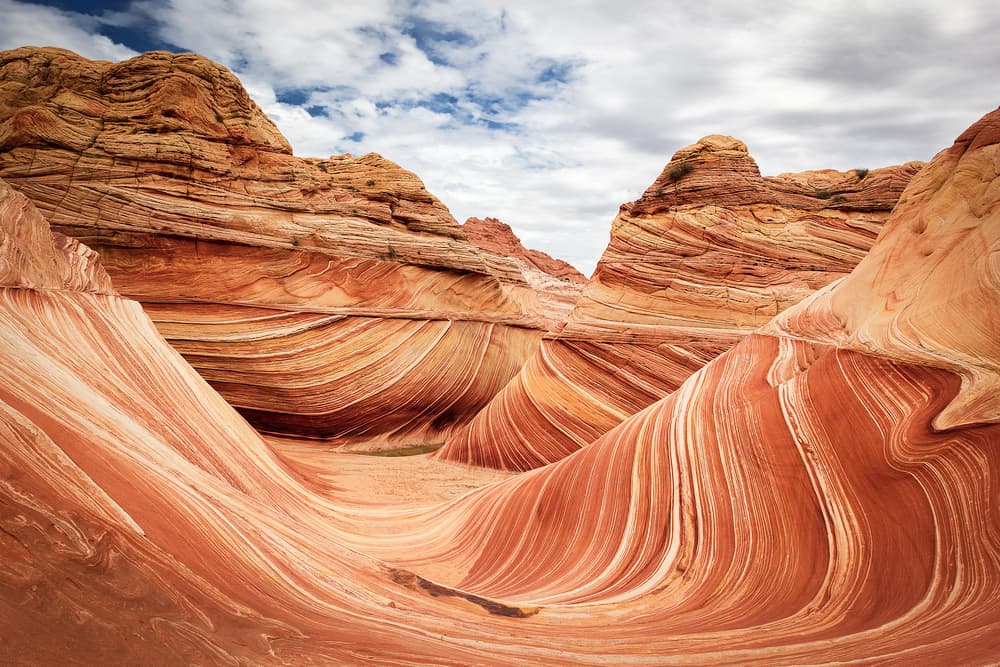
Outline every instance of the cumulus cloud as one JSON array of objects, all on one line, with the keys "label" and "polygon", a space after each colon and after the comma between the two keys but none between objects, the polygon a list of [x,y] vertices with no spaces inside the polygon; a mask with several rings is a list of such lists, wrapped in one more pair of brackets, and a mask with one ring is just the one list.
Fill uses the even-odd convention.
[{"label": "cumulus cloud", "polygon": [[117,61],[136,56],[137,52],[99,32],[102,23],[98,17],[78,12],[7,0],[0,0],[0,49],[6,50],[23,46],[54,46],[71,50],[92,59]]},{"label": "cumulus cloud", "polygon": [[929,157],[999,101],[1000,46],[995,38],[1000,20],[991,3],[979,0],[815,3],[779,0],[764,7],[729,0],[611,3],[583,0],[569,4],[516,0],[372,0],[361,3],[325,3],[312,0],[132,0],[115,9],[84,14],[10,0],[0,0],[13,20],[0,27],[0,42],[6,46],[37,42],[33,35],[92,57],[122,57],[149,44],[199,52],[231,67],[301,155],[378,152],[416,172],[457,218],[495,216],[508,222],[527,244],[567,259],[588,273],[607,242],[610,223],[620,203],[638,197],[677,149],[711,133],[729,133],[746,141],[765,174],[816,168],[872,167]]}]

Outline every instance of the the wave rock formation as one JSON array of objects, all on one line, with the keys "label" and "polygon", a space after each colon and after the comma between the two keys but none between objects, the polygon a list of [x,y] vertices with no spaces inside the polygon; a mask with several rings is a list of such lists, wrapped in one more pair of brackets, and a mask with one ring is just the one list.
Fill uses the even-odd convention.
[{"label": "the wave rock formation", "polygon": [[[264,440],[163,338],[138,302],[116,295],[93,250],[55,232],[27,197],[0,184],[0,664],[335,665],[601,665],[991,664],[1000,659],[1000,401],[1000,112],[999,108],[975,124],[912,179],[870,251],[852,272],[787,310],[688,377],[679,387],[561,461],[434,503],[421,500],[379,504],[365,489],[357,493],[347,463],[310,478],[308,461]],[[409,464],[456,470],[464,466],[412,456]]]}]

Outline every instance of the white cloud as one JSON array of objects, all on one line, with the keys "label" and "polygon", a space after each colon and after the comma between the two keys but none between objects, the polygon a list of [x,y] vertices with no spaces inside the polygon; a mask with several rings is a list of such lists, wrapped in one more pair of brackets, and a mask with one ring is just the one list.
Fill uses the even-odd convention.
[{"label": "white cloud", "polygon": [[[999,101],[1000,19],[991,2],[975,0],[888,2],[853,0],[830,4],[782,0],[763,6],[731,0],[706,0],[696,3],[508,0],[379,0],[360,3],[250,0],[143,0],[132,5],[133,27],[155,26],[156,38],[221,61],[236,72],[301,155],[376,151],[416,172],[459,218],[492,215],[507,221],[526,242],[589,271],[607,242],[609,225],[621,202],[638,197],[677,149],[711,133],[728,133],[745,140],[765,173],[828,167],[871,167],[929,157]],[[120,49],[94,33],[99,26],[55,10],[34,8],[49,33],[34,33],[23,4],[0,0],[0,6],[16,7],[21,23],[0,27],[0,37],[8,42],[19,34],[50,34],[58,44],[96,57],[96,45]]]},{"label": "white cloud", "polygon": [[7,0],[0,0],[0,49],[4,50],[27,46],[55,46],[73,51],[92,59],[117,61],[136,56],[136,52],[126,46],[116,43],[107,37],[97,33],[99,21],[93,16]]}]

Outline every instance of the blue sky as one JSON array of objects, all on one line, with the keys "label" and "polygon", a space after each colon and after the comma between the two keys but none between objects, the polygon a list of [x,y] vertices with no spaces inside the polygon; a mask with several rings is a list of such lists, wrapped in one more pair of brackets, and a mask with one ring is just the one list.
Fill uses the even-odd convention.
[{"label": "blue sky", "polygon": [[652,2],[429,0],[306,1],[302,0],[126,0],[94,2],[0,0],[0,48],[52,44],[95,58],[119,60],[150,49],[198,52],[230,67],[302,157],[376,151],[416,172],[457,218],[495,216],[509,223],[527,244],[568,260],[589,274],[603,249],[619,204],[636,198],[655,178],[674,151],[712,133],[732,134],[746,142],[765,174],[820,168],[874,167],[930,157],[1000,101],[1000,13],[992,1],[848,0],[832,3],[792,0],[752,3],[723,0]]}]

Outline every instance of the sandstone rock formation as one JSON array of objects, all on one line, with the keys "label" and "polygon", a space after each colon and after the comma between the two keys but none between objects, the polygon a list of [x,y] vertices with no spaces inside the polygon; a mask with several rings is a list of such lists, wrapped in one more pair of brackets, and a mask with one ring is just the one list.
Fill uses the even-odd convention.
[{"label": "sandstone rock formation", "polygon": [[160,337],[137,303],[114,296],[86,249],[45,235],[44,222],[21,197],[0,187],[0,661],[15,664],[583,664],[794,665],[827,663],[988,664],[1000,657],[1000,618],[996,611],[1000,533],[1000,405],[1000,281],[995,260],[1000,248],[1000,108],[972,127],[912,180],[872,250],[853,272],[780,316],[687,379],[679,389],[558,463],[498,482],[439,506],[375,506],[353,501],[333,483],[324,494],[311,489]]},{"label": "sandstone rock formation", "polygon": [[470,218],[463,224],[463,230],[474,245],[504,257],[509,257],[519,261],[523,274],[540,299],[545,315],[560,322],[568,316],[579,296],[586,279],[579,271],[563,260],[555,259],[540,251],[525,248],[510,226],[494,218]]},{"label": "sandstone rock formation", "polygon": [[100,294],[113,294],[112,284],[101,266],[99,257],[89,248],[61,234],[50,232],[48,225],[39,219],[30,201],[14,192],[8,185],[0,181],[0,221],[3,225],[3,234],[0,238],[0,286],[41,290],[63,290]]},{"label": "sandstone rock formation", "polygon": [[472,493],[426,516],[426,524],[447,527],[446,537],[428,545],[428,525],[395,532],[397,563],[484,597],[495,597],[520,608],[608,619],[608,628],[590,631],[626,656],[618,638],[643,636],[641,654],[663,664],[990,663],[1000,657],[1000,619],[994,604],[1000,554],[1000,508],[993,481],[1000,470],[1000,283],[994,260],[1000,250],[1000,108],[969,129],[911,182],[871,251],[850,274],[789,309],[687,379],[676,392],[631,417],[592,444],[559,462]]},{"label": "sandstone rock formation", "polygon": [[544,252],[525,248],[510,226],[495,218],[488,217],[484,219],[476,218],[468,218],[462,228],[471,242],[477,246],[503,256],[520,259],[535,269],[549,275],[575,283],[586,283],[586,277],[571,265],[563,260],[553,258]]},{"label": "sandstone rock formation", "polygon": [[786,308],[851,270],[867,251],[903,189],[922,164],[916,162],[888,168],[842,172],[827,170],[762,178],[744,143],[730,137],[710,136],[677,152],[658,178],[639,200],[623,206],[612,227],[612,239],[564,327],[549,334],[523,369],[471,423],[456,433],[438,453],[442,458],[510,470],[525,470],[556,461],[589,443],[631,415],[676,389],[689,375]]},{"label": "sandstone rock formation", "polygon": [[383,447],[388,443],[440,443],[456,424],[471,417],[511,378],[533,350],[540,335],[561,318],[566,307],[535,291],[536,275],[524,276],[524,262],[470,245],[462,228],[414,175],[375,154],[300,160],[228,70],[193,54],[150,53],[122,63],[92,62],[63,50],[25,48],[0,54],[0,176],[34,202],[56,229],[96,249],[119,293],[140,300],[163,334],[234,405],[263,431],[328,439],[333,442]]}]

